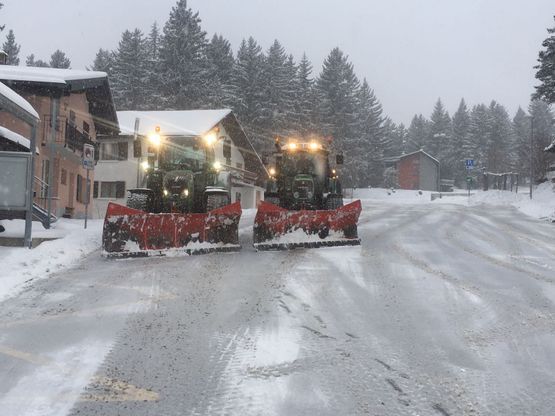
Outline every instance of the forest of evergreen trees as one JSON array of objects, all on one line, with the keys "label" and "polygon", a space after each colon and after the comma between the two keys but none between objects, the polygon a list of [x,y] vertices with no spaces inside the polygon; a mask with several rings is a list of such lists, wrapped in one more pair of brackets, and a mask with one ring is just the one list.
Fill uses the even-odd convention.
[{"label": "forest of evergreen trees", "polygon": [[[257,150],[262,153],[271,148],[275,137],[313,136],[333,138],[334,150],[344,152],[346,164],[342,170],[343,181],[346,186],[382,186],[384,182],[383,158],[422,149],[441,161],[441,178],[454,179],[461,186],[466,175],[463,162],[467,158],[476,159],[477,168],[490,172],[516,172],[523,178],[528,176],[531,146],[532,120],[534,143],[532,151],[534,162],[534,178],[537,182],[544,177],[548,162],[544,149],[555,135],[554,116],[548,104],[539,100],[532,101],[525,112],[521,107],[512,118],[503,105],[494,101],[469,107],[463,99],[455,113],[451,117],[439,98],[429,116],[415,115],[408,127],[395,123],[386,116],[378,99],[367,81],[358,77],[347,55],[338,48],[332,49],[319,70],[315,70],[305,54],[298,63],[277,40],[266,50],[252,37],[243,40],[236,52],[222,35],[216,34],[211,38],[203,31],[199,14],[188,7],[186,0],[178,0],[161,30],[155,22],[147,35],[138,29],[124,31],[116,51],[100,49],[90,69],[109,73],[115,102],[118,110],[178,110],[228,107],[233,109]],[[26,61],[27,66],[70,67],[70,62],[63,52],[56,50],[48,64],[29,55]],[[10,54],[10,64],[19,64],[19,48],[11,30],[3,47]]]}]

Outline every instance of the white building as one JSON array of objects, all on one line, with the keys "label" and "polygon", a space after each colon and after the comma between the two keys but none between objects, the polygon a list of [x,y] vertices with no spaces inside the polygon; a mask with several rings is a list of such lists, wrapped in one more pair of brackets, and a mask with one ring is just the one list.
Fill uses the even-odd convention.
[{"label": "white building", "polygon": [[[159,129],[159,134],[163,137],[184,137],[193,138],[203,136],[209,132],[216,132],[218,140],[215,145],[215,157],[225,171],[231,173],[231,192],[232,202],[240,201],[243,208],[255,208],[264,195],[264,183],[267,174],[260,158],[254,149],[232,111],[228,109],[214,110],[168,111],[121,111],[117,113],[121,132],[119,136],[109,136],[99,137],[100,147],[99,161],[95,169],[93,217],[103,218],[109,201],[125,205],[127,189],[144,187],[144,171],[141,166],[147,159],[147,137]],[[135,132],[142,145],[140,154],[134,154],[134,144]]]}]

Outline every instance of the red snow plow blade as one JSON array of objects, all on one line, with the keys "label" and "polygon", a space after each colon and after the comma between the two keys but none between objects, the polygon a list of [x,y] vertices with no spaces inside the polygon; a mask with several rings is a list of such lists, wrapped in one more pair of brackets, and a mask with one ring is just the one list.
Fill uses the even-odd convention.
[{"label": "red snow plow blade", "polygon": [[240,249],[238,234],[238,226],[242,211],[239,202],[205,213],[182,214],[178,213],[165,213],[155,214],[149,213],[113,203],[109,203],[104,223],[102,240],[103,254],[107,257],[132,257],[163,256],[181,253],[192,254],[204,254],[212,252],[221,252],[236,251]]},{"label": "red snow plow blade", "polygon": [[255,219],[254,228],[254,247],[259,250],[290,249],[301,247],[309,248],[327,246],[361,245],[357,232],[357,224],[361,209],[361,202],[358,200],[334,210],[308,210],[290,211],[275,205],[265,202],[260,203]]}]

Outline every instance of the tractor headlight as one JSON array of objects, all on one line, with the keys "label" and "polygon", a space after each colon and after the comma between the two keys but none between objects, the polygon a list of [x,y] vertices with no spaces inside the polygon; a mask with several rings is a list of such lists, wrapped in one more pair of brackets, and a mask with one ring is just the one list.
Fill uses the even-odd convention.
[{"label": "tractor headlight", "polygon": [[163,191],[163,195],[166,196],[168,196],[169,193],[167,189],[164,189]]},{"label": "tractor headlight", "polygon": [[276,174],[276,169],[272,167],[272,168],[269,169],[269,173],[271,176],[275,176]]},{"label": "tractor headlight", "polygon": [[141,161],[141,166],[144,171],[147,171],[150,167],[148,161],[143,161],[142,163]]},{"label": "tractor headlight", "polygon": [[313,196],[313,193],[312,192],[308,192],[307,195],[310,200]]},{"label": "tractor headlight", "polygon": [[217,140],[217,136],[215,132],[209,132],[203,137],[204,141],[207,146],[211,146],[215,144]]},{"label": "tractor headlight", "polygon": [[213,168],[217,171],[221,170],[221,166],[222,167],[220,162],[218,161],[216,161],[215,163],[214,161]]},{"label": "tractor headlight", "polygon": [[186,189],[183,191],[183,195],[186,197],[190,196],[189,195],[189,191],[190,190]]},{"label": "tractor headlight", "polygon": [[300,195],[299,196],[299,192],[294,192],[293,197],[294,195],[294,198],[298,199]]}]

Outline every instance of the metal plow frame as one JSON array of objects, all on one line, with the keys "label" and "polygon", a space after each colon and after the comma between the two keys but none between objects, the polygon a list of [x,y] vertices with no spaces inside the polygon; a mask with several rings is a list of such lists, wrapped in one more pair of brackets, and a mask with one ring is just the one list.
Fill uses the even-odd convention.
[{"label": "metal plow frame", "polygon": [[238,238],[238,226],[242,211],[239,202],[205,213],[184,214],[178,213],[169,213],[153,214],[112,203],[108,205],[107,211],[104,223],[102,241],[103,255],[108,258],[125,258],[134,257],[165,256],[179,254],[206,254],[214,252],[229,252],[241,250]]},{"label": "metal plow frame", "polygon": [[[357,233],[357,224],[362,208],[360,199],[335,210],[318,210],[314,211],[308,210],[290,211],[275,205],[265,202],[260,203],[256,216],[253,234],[254,240],[253,246],[258,250],[286,250],[298,248],[311,248],[361,245],[361,241]],[[271,241],[276,238],[298,230],[302,230],[308,236],[319,235],[321,239],[310,238],[306,241],[291,242],[287,241]],[[343,233],[343,237],[330,236],[329,232],[338,233]]]}]

